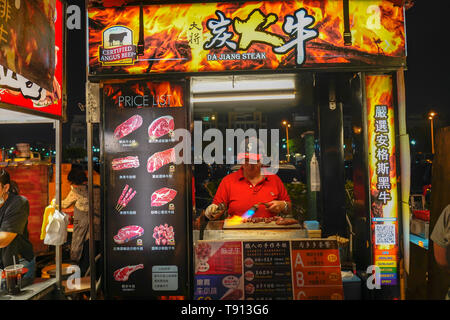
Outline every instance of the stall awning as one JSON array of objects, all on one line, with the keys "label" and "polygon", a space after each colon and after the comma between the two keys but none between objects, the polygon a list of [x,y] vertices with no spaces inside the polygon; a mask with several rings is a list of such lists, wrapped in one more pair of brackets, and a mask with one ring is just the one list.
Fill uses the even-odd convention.
[{"label": "stall awning", "polygon": [[29,123],[54,123],[56,120],[49,118],[31,114],[4,109],[0,108],[0,124],[15,124],[22,123],[20,124]]}]

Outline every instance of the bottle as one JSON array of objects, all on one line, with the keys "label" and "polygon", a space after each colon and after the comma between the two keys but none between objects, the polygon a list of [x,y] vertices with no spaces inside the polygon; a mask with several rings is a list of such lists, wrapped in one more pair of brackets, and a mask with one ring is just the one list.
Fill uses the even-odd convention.
[{"label": "bottle", "polygon": [[311,184],[311,191],[320,191],[320,175],[318,162],[314,152],[310,164]]}]

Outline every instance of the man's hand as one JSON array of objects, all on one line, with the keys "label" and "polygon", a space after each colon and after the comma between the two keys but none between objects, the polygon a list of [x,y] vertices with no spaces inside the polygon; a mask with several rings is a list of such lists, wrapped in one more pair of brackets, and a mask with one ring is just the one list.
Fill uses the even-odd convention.
[{"label": "man's hand", "polygon": [[215,220],[224,212],[217,212],[218,207],[216,204],[212,204],[208,206],[205,212],[205,216],[210,220]]},{"label": "man's hand", "polygon": [[286,204],[285,201],[282,201],[274,200],[267,203],[268,205],[267,210],[268,210],[272,213],[278,214],[284,212]]}]

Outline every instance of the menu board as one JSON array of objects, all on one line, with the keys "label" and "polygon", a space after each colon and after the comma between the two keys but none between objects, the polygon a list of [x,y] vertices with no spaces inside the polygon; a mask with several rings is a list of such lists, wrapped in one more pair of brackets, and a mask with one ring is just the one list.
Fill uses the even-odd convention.
[{"label": "menu board", "polygon": [[184,101],[184,82],[157,82],[131,81],[117,84],[105,84],[103,88],[103,100],[104,182],[105,210],[106,282],[107,292],[110,297],[147,298],[169,295],[187,295],[187,214],[186,169],[183,164],[176,164],[174,147],[178,142],[173,139],[175,129],[187,128],[187,112]]},{"label": "menu board", "polygon": [[244,286],[246,299],[264,300],[268,299],[279,300],[292,300],[291,264],[289,250],[290,246],[288,241],[256,241],[254,242],[244,242],[244,271]]},{"label": "menu board", "polygon": [[294,300],[339,300],[343,299],[343,291],[341,271],[337,241],[332,241],[323,239],[317,240],[310,240],[292,241],[292,259]]},{"label": "menu board", "polygon": [[199,241],[195,248],[195,268],[194,299],[199,300],[323,300],[340,300],[344,298],[338,247],[337,241],[325,239],[309,239],[307,240],[271,241]]}]

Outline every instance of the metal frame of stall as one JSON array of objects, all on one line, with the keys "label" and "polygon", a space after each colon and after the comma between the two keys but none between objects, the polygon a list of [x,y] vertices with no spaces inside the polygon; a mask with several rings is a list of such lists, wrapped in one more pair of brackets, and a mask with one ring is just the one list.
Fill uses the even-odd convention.
[{"label": "metal frame of stall", "polygon": [[[62,5],[63,20],[62,21],[62,47],[63,51],[62,72],[62,79],[61,88],[62,92],[61,107],[62,116],[48,114],[31,109],[0,102],[0,124],[19,124],[42,123],[52,123],[55,130],[55,201],[59,208],[61,207],[61,174],[62,152],[62,124],[64,120],[66,107],[67,98],[66,85],[67,69],[65,64],[67,51],[66,34],[67,0],[59,0]],[[55,278],[58,294],[62,293],[64,289],[62,286],[62,244],[55,247],[55,259],[56,271]],[[1,117],[3,111],[7,112],[10,117],[7,121]]]},{"label": "metal frame of stall", "polygon": [[[0,103],[0,124],[19,124],[42,123],[53,124],[55,131],[55,150],[56,154],[55,159],[55,195],[56,203],[60,208],[61,200],[61,166],[62,144],[62,120],[60,117],[43,114],[43,113],[7,104]],[[62,290],[62,280],[61,276],[62,272],[62,246],[55,246],[56,281],[56,283],[58,290]],[[3,117],[3,113],[7,113]]]},{"label": "metal frame of stall", "polygon": [[[398,189],[398,232],[399,244],[403,245],[399,252],[400,267],[399,276],[400,297],[404,299],[405,276],[404,271],[409,272],[409,194],[410,166],[409,137],[406,131],[406,106],[404,73],[407,67],[396,67],[374,66],[370,67],[344,66],[326,70],[315,68],[308,68],[303,70],[319,74],[330,73],[351,72],[359,76],[361,86],[360,90],[362,111],[362,120],[367,122],[367,114],[365,92],[365,75],[387,74],[392,76],[392,91],[394,100],[393,105],[395,112],[394,123],[399,126],[395,131],[395,141],[398,147],[396,153],[399,157],[396,162],[400,167],[397,171],[397,177],[401,176],[402,180]],[[93,215],[92,209],[93,200],[92,185],[93,181],[92,172],[93,161],[92,156],[92,123],[100,123],[100,87],[103,81],[114,79],[129,80],[172,80],[178,78],[188,79],[193,76],[200,77],[208,75],[216,75],[231,74],[232,71],[218,72],[196,72],[166,73],[130,75],[93,75],[87,72],[86,81],[86,104],[87,108],[86,121],[88,125],[87,133],[88,137],[89,209],[90,220],[92,223]],[[367,165],[367,123],[363,123],[363,148],[365,152],[365,162]],[[93,240],[90,240],[91,270],[95,273],[95,264],[93,255],[94,249]],[[89,43],[88,0],[86,0],[86,38]],[[95,276],[91,277],[91,297],[95,299]],[[257,74],[261,71],[249,70],[236,71],[236,74]],[[365,195],[370,200],[370,188],[367,182]],[[302,69],[286,69],[285,72],[300,73]],[[89,50],[88,48],[86,64],[89,68]],[[268,74],[277,72],[273,70],[262,70]],[[369,230],[372,222],[368,221],[366,226]],[[189,108],[192,109],[192,103],[189,99]],[[148,5],[156,4],[151,1]],[[366,250],[372,251],[371,246]],[[89,232],[92,236],[92,227]]]}]

